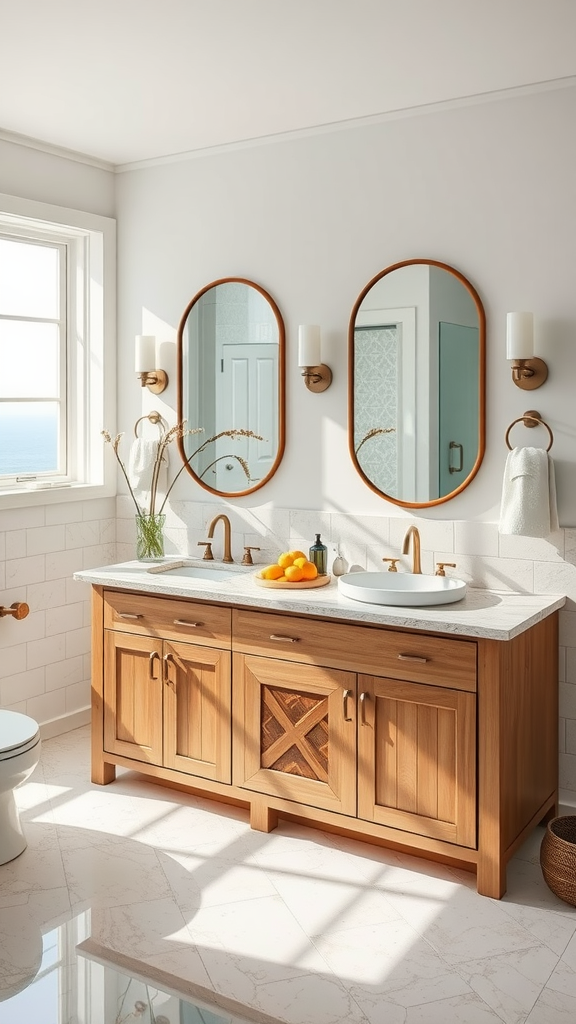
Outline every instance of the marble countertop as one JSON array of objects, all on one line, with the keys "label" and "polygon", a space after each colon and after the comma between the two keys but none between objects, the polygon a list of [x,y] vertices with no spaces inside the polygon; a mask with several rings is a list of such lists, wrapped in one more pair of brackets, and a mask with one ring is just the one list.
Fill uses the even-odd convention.
[{"label": "marble countertop", "polygon": [[[346,598],[339,592],[337,579],[333,577],[327,586],[311,589],[271,589],[259,587],[253,578],[258,567],[229,566],[214,562],[213,568],[231,573],[226,579],[219,576],[218,580],[188,578],[148,571],[158,565],[132,561],[75,572],[74,579],[105,587],[213,602],[256,609],[340,619],[361,624],[389,626],[508,641],[565,605],[564,595],[521,594],[468,588],[465,598],[459,602],[432,607],[411,608],[374,605]],[[186,559],[186,564],[207,567],[201,560]],[[172,564],[176,559],[167,557],[166,564]]]}]

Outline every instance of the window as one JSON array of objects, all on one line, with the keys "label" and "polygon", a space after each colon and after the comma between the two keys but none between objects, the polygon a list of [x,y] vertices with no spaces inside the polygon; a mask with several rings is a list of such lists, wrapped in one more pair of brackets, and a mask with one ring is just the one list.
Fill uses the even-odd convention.
[{"label": "window", "polygon": [[109,471],[100,432],[104,427],[113,431],[114,357],[113,333],[114,327],[115,229],[110,219],[0,195],[0,439],[0,507],[32,503],[34,491],[42,491],[41,501],[114,494],[113,474]]}]

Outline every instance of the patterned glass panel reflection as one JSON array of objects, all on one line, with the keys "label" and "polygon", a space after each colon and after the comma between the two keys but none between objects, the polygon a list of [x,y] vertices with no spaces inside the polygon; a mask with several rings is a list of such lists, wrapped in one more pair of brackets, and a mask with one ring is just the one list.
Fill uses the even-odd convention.
[{"label": "patterned glass panel reflection", "polygon": [[397,325],[356,327],[354,337],[354,382],[355,396],[354,419],[354,447],[359,464],[365,474],[380,491],[395,496],[398,492],[398,428],[399,330]]}]

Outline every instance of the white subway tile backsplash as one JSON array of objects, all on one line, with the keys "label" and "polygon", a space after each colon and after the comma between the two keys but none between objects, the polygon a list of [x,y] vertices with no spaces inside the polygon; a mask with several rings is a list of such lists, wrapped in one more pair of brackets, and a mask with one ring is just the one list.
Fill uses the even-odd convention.
[{"label": "white subway tile backsplash", "polygon": [[27,667],[31,669],[60,661],[65,657],[66,642],[64,633],[58,635],[40,640],[33,641],[27,644]]},{"label": "white subway tile backsplash", "polygon": [[570,683],[576,685],[576,647],[571,647],[566,649],[565,680]]},{"label": "white subway tile backsplash", "polygon": [[6,564],[6,576],[5,587],[19,586],[42,582],[46,579],[46,556],[42,554],[32,556],[12,559],[7,557]]},{"label": "white subway tile backsplash", "polygon": [[46,723],[58,718],[62,718],[66,713],[66,688],[56,690],[33,697],[27,701],[27,713],[33,718],[40,723]]},{"label": "white subway tile backsplash", "polygon": [[82,550],[72,549],[48,554],[45,556],[45,580],[62,579],[71,577],[74,572],[82,568]]},{"label": "white subway tile backsplash", "polygon": [[566,753],[559,756],[559,788],[574,792],[576,789],[576,755]]},{"label": "white subway tile backsplash", "polygon": [[576,686],[570,683],[559,683],[559,708],[560,716],[569,719],[576,720]]},{"label": "white subway tile backsplash", "polygon": [[76,522],[81,519],[88,520],[102,520],[115,519],[116,515],[116,497],[109,497],[90,500],[82,503],[82,514],[76,517]]},{"label": "white subway tile backsplash", "polygon": [[563,682],[567,680],[566,671],[566,648],[561,646],[559,648],[559,681]]},{"label": "white subway tile backsplash", "polygon": [[25,671],[27,666],[27,649],[25,643],[20,645],[3,648],[0,660],[0,692],[1,694],[2,681]]},{"label": "white subway tile backsplash", "polygon": [[89,546],[100,545],[100,522],[92,520],[78,523],[71,523],[66,525],[65,530],[65,544],[60,545],[68,549],[79,548]]},{"label": "white subway tile backsplash", "polygon": [[93,503],[78,501],[52,505],[45,507],[45,522],[47,526],[59,524],[74,523],[82,520],[84,507]]},{"label": "white subway tile backsplash", "polygon": [[80,627],[82,628],[71,630],[66,633],[66,658],[72,658],[83,655],[89,652],[91,648],[91,634],[90,627]]},{"label": "white subway tile backsplash", "polygon": [[27,555],[26,534],[26,530],[16,530],[8,531],[3,535],[5,538],[5,557],[13,559],[18,558],[22,558]]},{"label": "white subway tile backsplash", "polygon": [[66,603],[66,581],[65,579],[47,581],[40,583],[28,585],[26,592],[26,600],[29,605],[31,610],[41,610]]},{"label": "white subway tile backsplash", "polygon": [[21,508],[13,509],[0,510],[0,532],[29,528],[40,527],[45,524],[45,509],[41,506],[33,506]]},{"label": "white subway tile backsplash", "polygon": [[547,539],[532,538],[510,535],[499,535],[499,557],[526,558],[545,562],[562,563],[564,555],[564,531],[559,531]]},{"label": "white subway tile backsplash", "polygon": [[566,721],[565,738],[565,752],[572,755],[576,755],[576,720],[571,719]]},{"label": "white subway tile backsplash", "polygon": [[44,554],[48,552],[60,551],[64,547],[65,529],[64,525],[55,525],[26,529],[26,554],[31,555]]},{"label": "white subway tile backsplash", "polygon": [[[6,533],[3,531],[0,535],[0,561],[3,561],[6,557]],[[11,557],[15,557],[14,555]]]},{"label": "white subway tile backsplash", "polygon": [[45,692],[45,672],[43,666],[33,670],[14,674],[3,680],[0,684],[0,701],[3,706],[12,705],[21,701],[26,701]]},{"label": "white subway tile backsplash", "polygon": [[576,611],[562,609],[559,613],[559,641],[562,646],[576,648]]},{"label": "white subway tile backsplash", "polygon": [[45,611],[45,636],[50,636],[61,633],[66,633],[83,627],[84,623],[84,606],[82,602],[77,603],[51,607]]},{"label": "white subway tile backsplash", "polygon": [[56,663],[46,666],[45,671],[45,685],[46,691],[49,691],[76,684],[87,678],[84,668],[84,657],[81,655],[64,659]]},{"label": "white subway tile backsplash", "polygon": [[493,523],[457,522],[454,525],[454,552],[470,555],[478,555],[488,557],[498,557],[498,546],[499,538],[497,525]]},{"label": "white subway tile backsplash", "polygon": [[82,681],[67,686],[65,692],[66,714],[72,714],[78,711],[90,708],[91,700],[91,695],[90,680],[86,679]]}]

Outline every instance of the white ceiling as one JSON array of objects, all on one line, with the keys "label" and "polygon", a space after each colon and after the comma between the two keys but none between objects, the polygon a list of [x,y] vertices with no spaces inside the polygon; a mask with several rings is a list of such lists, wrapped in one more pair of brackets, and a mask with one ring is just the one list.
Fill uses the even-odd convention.
[{"label": "white ceiling", "polygon": [[417,106],[576,76],[576,0],[211,0],[0,0],[0,134],[15,133],[119,165],[380,115]]}]

